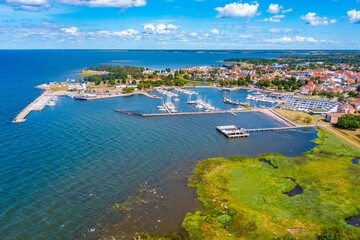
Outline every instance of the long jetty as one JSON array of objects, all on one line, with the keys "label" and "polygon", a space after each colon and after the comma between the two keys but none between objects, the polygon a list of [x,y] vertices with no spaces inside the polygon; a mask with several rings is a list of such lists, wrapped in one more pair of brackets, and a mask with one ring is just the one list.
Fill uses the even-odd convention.
[{"label": "long jetty", "polygon": [[218,114],[229,113],[235,116],[236,116],[235,112],[259,112],[262,110],[220,110],[216,111],[200,112],[186,112],[168,113],[160,113],[148,114],[144,114],[127,111],[119,110],[115,110],[115,112],[132,115],[144,117],[148,117],[165,116],[174,116],[189,115],[193,115],[212,114]]},{"label": "long jetty", "polygon": [[25,119],[29,113],[30,114],[33,111],[40,111],[44,109],[51,97],[51,93],[50,95],[47,91],[45,91],[37,98],[25,108],[14,118],[12,122],[15,123],[21,123],[26,121],[26,119]]},{"label": "long jetty", "polygon": [[275,131],[290,130],[295,129],[308,128],[317,127],[321,125],[297,125],[295,126],[287,127],[283,127],[267,128],[250,129],[246,129],[246,132],[250,133],[257,132]]}]

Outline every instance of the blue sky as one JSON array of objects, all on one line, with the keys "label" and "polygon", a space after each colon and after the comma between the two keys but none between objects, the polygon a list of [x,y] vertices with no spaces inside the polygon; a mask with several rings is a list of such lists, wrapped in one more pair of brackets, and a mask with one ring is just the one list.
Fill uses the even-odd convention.
[{"label": "blue sky", "polygon": [[360,0],[304,0],[300,1],[278,0],[245,1],[217,0],[0,0],[0,49],[72,49],[228,49],[360,49]]}]

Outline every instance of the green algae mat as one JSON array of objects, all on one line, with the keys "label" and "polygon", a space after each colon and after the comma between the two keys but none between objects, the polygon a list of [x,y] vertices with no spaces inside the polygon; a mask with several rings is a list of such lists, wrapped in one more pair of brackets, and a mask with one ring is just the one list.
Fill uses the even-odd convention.
[{"label": "green algae mat", "polygon": [[255,158],[239,157],[209,159],[199,163],[190,179],[190,186],[197,188],[199,199],[204,203],[204,209],[195,213],[188,213],[182,225],[188,234],[187,238],[194,239],[360,239],[360,229],[346,223],[346,219],[359,215],[360,211],[360,166],[352,163],[352,159],[360,157],[360,153],[334,136],[319,129],[318,134],[319,138],[314,141],[319,145],[309,152],[297,157],[287,157],[277,154],[269,154],[261,155]]}]

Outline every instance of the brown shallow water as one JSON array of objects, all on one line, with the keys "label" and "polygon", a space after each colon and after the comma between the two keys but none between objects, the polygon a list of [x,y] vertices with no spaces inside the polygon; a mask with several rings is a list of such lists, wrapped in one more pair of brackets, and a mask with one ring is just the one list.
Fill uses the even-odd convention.
[{"label": "brown shallow water", "polygon": [[146,182],[140,185],[138,193],[132,196],[124,203],[115,204],[109,207],[109,211],[103,216],[94,219],[76,238],[89,239],[119,239],[133,239],[136,233],[143,232],[149,233],[152,236],[163,236],[180,230],[182,222],[188,212],[193,212],[202,208],[202,203],[197,198],[196,189],[187,187],[188,178],[191,174],[198,161],[189,161],[180,169],[171,171],[165,175],[163,184],[159,187],[151,186]]}]

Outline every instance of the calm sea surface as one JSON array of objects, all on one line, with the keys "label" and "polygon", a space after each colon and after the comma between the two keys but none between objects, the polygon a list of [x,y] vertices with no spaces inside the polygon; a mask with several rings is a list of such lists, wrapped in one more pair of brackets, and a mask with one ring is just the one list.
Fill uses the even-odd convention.
[{"label": "calm sea surface", "polygon": [[[138,112],[152,112],[161,102],[156,99],[150,99],[141,95],[92,101],[78,101],[68,98],[60,98],[55,107],[46,107],[43,111],[31,113],[24,124],[12,124],[11,119],[42,92],[33,87],[38,84],[75,78],[81,68],[101,64],[112,64],[141,66],[157,69],[186,67],[196,65],[216,65],[218,61],[232,57],[270,57],[275,55],[255,54],[197,53],[151,52],[57,51],[25,51],[0,51],[0,234],[0,239],[74,239],[85,233],[91,238],[99,227],[99,223],[111,225],[120,222],[118,228],[124,231],[148,231],[159,234],[176,230],[187,212],[196,209],[199,204],[194,200],[196,196],[193,190],[186,188],[186,178],[197,161],[211,157],[239,155],[252,156],[269,152],[282,153],[289,156],[297,155],[314,147],[312,141],[316,136],[316,131],[312,129],[252,134],[249,139],[228,140],[214,129],[219,125],[235,124],[249,128],[283,126],[278,122],[260,113],[223,114],[144,118],[116,113],[115,109],[128,110]],[[138,194],[144,186],[151,187],[162,195],[161,202],[138,207],[130,220],[125,221],[120,211],[111,210],[114,203],[122,204]],[[206,96],[217,107],[224,109],[229,107],[221,103],[222,93],[215,89],[196,89],[202,96]],[[233,98],[243,102],[247,92],[231,93]],[[183,109],[187,96],[180,96],[179,109]]]}]

